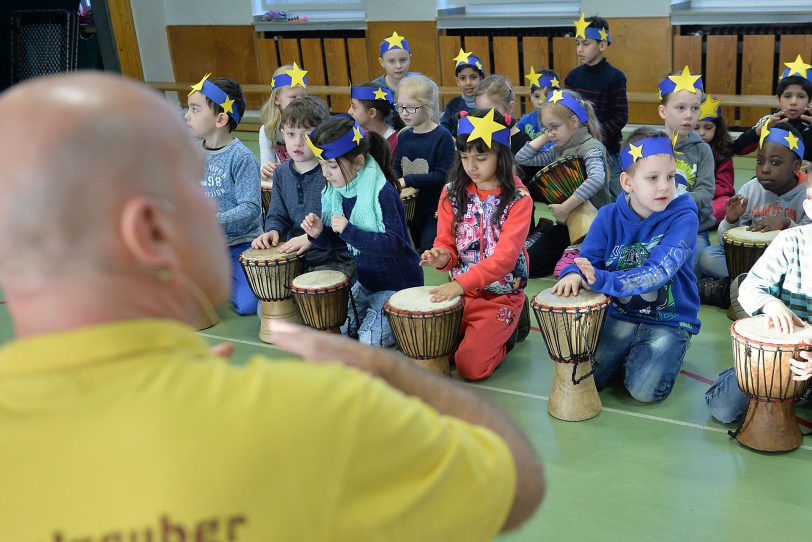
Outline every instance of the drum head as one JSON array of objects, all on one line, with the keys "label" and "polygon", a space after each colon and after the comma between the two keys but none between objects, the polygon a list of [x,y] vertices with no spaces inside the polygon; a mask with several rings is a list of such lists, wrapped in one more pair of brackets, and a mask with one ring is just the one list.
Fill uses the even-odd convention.
[{"label": "drum head", "polygon": [[293,253],[284,254],[278,252],[278,247],[273,247],[269,249],[249,249],[243,252],[239,258],[243,261],[253,262],[268,261],[277,261],[281,262],[286,261],[291,261],[300,259],[304,256]]},{"label": "drum head", "polygon": [[533,303],[537,305],[556,308],[572,309],[597,305],[604,305],[608,303],[609,299],[606,295],[599,293],[581,289],[577,296],[571,296],[567,297],[554,295],[551,288],[542,291],[534,298]]},{"label": "drum head", "polygon": [[793,332],[788,334],[782,333],[778,330],[774,328],[768,328],[768,318],[762,315],[757,317],[747,318],[735,321],[732,325],[732,331],[745,338],[758,342],[765,343],[789,345],[793,346],[802,343],[812,343],[812,325],[807,325],[800,328],[796,325]]},{"label": "drum head", "polygon": [[564,164],[573,164],[583,160],[581,156],[575,155],[566,157],[560,158],[543,167],[540,171],[540,173],[548,173],[555,170],[555,169]]},{"label": "drum head", "polygon": [[435,286],[421,286],[405,289],[397,292],[390,297],[387,303],[394,310],[418,313],[428,313],[450,309],[455,307],[462,303],[462,298],[459,296],[448,300],[437,302],[431,301],[432,294],[428,292]]},{"label": "drum head", "polygon": [[746,226],[741,226],[739,227],[733,228],[723,233],[723,239],[727,241],[742,243],[746,243],[758,245],[766,245],[772,242],[780,231],[759,232],[753,231],[749,231]]},{"label": "drum head", "polygon": [[304,290],[315,290],[335,287],[348,282],[349,280],[348,276],[342,272],[331,270],[319,270],[300,275],[292,280],[291,285],[296,288]]},{"label": "drum head", "polygon": [[271,181],[263,181],[265,180],[261,181],[261,190],[266,191],[271,191],[273,186],[273,182]]},{"label": "drum head", "polygon": [[417,193],[417,189],[410,187],[405,187],[401,189],[400,196],[402,200],[410,199],[416,197]]}]

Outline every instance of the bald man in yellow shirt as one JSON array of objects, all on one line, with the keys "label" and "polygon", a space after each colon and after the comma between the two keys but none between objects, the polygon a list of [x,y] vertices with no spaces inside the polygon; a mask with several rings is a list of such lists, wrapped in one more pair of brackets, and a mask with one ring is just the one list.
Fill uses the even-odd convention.
[{"label": "bald man in yellow shirt", "polygon": [[175,109],[145,86],[115,76],[88,73],[41,79],[19,85],[0,96],[0,145],[5,157],[0,170],[0,284],[7,297],[17,339],[0,349],[0,540],[12,542],[374,541],[483,541],[528,519],[545,493],[541,463],[526,440],[507,418],[467,389],[415,367],[394,354],[282,323],[273,330],[277,344],[309,361],[270,361],[257,356],[242,367],[221,361],[190,328],[228,298],[231,269],[213,205],[199,185],[204,162]]}]

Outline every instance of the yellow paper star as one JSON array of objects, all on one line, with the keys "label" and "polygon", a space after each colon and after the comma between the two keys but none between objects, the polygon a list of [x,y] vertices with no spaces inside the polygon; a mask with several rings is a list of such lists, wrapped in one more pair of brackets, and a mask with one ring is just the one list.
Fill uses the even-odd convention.
[{"label": "yellow paper star", "polygon": [[273,78],[272,77],[271,83],[271,87],[272,89],[276,87],[275,79]]},{"label": "yellow paper star", "polygon": [[762,148],[765,140],[768,137],[770,133],[768,126],[769,123],[766,120],[761,127],[759,143],[759,148]]},{"label": "yellow paper star", "polygon": [[789,149],[792,150],[797,150],[798,148],[798,143],[799,139],[790,132],[784,139],[786,140],[789,145]]},{"label": "yellow paper star", "polygon": [[662,90],[658,88],[658,100],[661,101],[662,101],[663,97],[662,96]]},{"label": "yellow paper star", "polygon": [[456,66],[459,66],[460,64],[467,63],[468,59],[468,57],[473,53],[469,52],[465,52],[461,47],[458,54],[454,59],[452,60],[456,62]]},{"label": "yellow paper star", "polygon": [[398,35],[395,30],[392,35],[384,39],[389,45],[388,50],[390,50],[397,47],[397,48],[404,49],[403,45],[404,37]]},{"label": "yellow paper star", "polygon": [[229,97],[227,96],[225,101],[219,105],[223,108],[225,113],[233,113],[233,105],[235,101]]},{"label": "yellow paper star", "polygon": [[195,92],[199,92],[203,90],[202,89],[204,83],[208,78],[211,74],[212,73],[207,73],[198,83],[191,86],[191,89],[188,95],[190,95],[189,96]]},{"label": "yellow paper star", "polygon": [[363,135],[358,127],[353,127],[353,141],[357,146],[360,145],[360,141],[363,139]]},{"label": "yellow paper star", "polygon": [[551,97],[548,100],[549,102],[556,103],[564,98],[563,91],[561,90],[554,90]]},{"label": "yellow paper star", "polygon": [[320,148],[314,145],[309,135],[310,134],[306,134],[306,142],[308,146],[311,150],[317,159],[323,160],[322,153],[323,155],[323,150]]},{"label": "yellow paper star", "polygon": [[629,154],[633,157],[633,163],[642,158],[643,147],[642,143],[639,145],[630,144]]},{"label": "yellow paper star", "polygon": [[484,72],[484,69],[482,64],[478,61],[477,62],[476,60],[475,65],[480,71]]},{"label": "yellow paper star", "polygon": [[531,86],[535,86],[539,87],[541,86],[539,80],[542,74],[535,72],[535,71],[533,66],[531,64],[531,68],[529,73],[524,76],[530,82]]},{"label": "yellow paper star", "polygon": [[721,103],[721,101],[713,98],[711,95],[707,95],[707,97],[701,105],[700,110],[700,119],[710,117],[715,117],[718,108]]},{"label": "yellow paper star", "polygon": [[605,29],[601,28],[599,31],[600,37],[601,40],[606,41],[608,40],[608,34]]},{"label": "yellow paper star", "polygon": [[672,144],[672,148],[675,149],[679,138],[679,133],[678,131],[674,131],[674,132],[671,139]]},{"label": "yellow paper star", "polygon": [[290,76],[291,80],[290,87],[294,87],[299,85],[305,88],[304,77],[308,72],[299,68],[296,62],[293,63],[293,68],[285,71],[284,73]]},{"label": "yellow paper star", "polygon": [[494,132],[505,129],[506,127],[494,121],[494,110],[492,109],[483,117],[477,117],[470,115],[467,117],[475,128],[470,134],[467,141],[470,142],[478,138],[482,139],[485,144],[490,148],[492,144],[492,137]]},{"label": "yellow paper star", "polygon": [[387,96],[386,92],[382,90],[382,87],[379,87],[378,89],[373,92],[374,98],[374,99],[379,100],[386,100]]},{"label": "yellow paper star", "polygon": [[794,62],[784,64],[790,70],[787,76],[792,76],[794,73],[802,77],[806,77],[806,70],[812,69],[812,65],[804,63],[800,54],[796,58]]},{"label": "yellow paper star", "polygon": [[687,64],[680,75],[669,75],[668,78],[676,84],[675,88],[673,92],[676,92],[680,90],[686,90],[692,93],[697,93],[696,82],[702,76],[696,75],[697,76],[691,75],[690,71]]},{"label": "yellow paper star", "polygon": [[553,77],[550,82],[551,86],[554,87],[560,87],[560,83],[557,78]]},{"label": "yellow paper star", "polygon": [[590,23],[585,20],[585,16],[583,12],[581,12],[579,21],[573,21],[576,27],[576,33],[575,38],[577,39],[579,38],[586,39],[585,32]]}]

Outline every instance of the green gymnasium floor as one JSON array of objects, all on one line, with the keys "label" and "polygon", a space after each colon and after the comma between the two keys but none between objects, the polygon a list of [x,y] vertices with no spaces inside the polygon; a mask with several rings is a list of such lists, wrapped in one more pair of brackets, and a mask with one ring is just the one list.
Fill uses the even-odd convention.
[{"label": "green gymnasium floor", "polygon": [[[602,392],[603,410],[596,418],[582,422],[565,422],[554,419],[545,412],[554,368],[537,330],[511,352],[502,366],[489,380],[470,386],[506,411],[529,437],[545,463],[548,494],[539,512],[520,530],[497,538],[501,541],[573,540],[578,541],[700,541],[799,540],[809,538],[809,490],[812,479],[812,440],[807,439],[801,449],[785,454],[766,455],[744,448],[725,434],[729,428],[710,419],[702,395],[718,372],[732,364],[728,318],[720,308],[701,307],[702,331],[692,342],[672,395],[662,403],[645,405],[632,400],[622,388]],[[257,352],[273,359],[287,355],[257,340],[258,320],[255,316],[239,317],[229,310],[222,310],[222,322],[202,333],[212,344],[229,340],[238,347],[234,359],[238,364]],[[737,159],[737,186],[752,177],[752,159]],[[0,306],[0,343],[12,336],[8,312]],[[533,279],[527,289],[529,297],[555,283],[551,278]],[[426,273],[426,284],[441,284],[446,276],[431,269]],[[798,416],[811,421],[812,408],[801,407]],[[251,134],[239,134],[256,151]]]}]

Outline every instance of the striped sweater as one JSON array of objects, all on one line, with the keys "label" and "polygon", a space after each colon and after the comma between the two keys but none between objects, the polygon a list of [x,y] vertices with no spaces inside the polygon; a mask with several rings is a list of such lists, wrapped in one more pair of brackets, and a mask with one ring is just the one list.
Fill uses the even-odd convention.
[{"label": "striped sweater", "polygon": [[740,286],[738,300],[744,310],[753,315],[759,312],[767,302],[777,298],[803,320],[808,322],[812,320],[812,225],[806,225],[785,230],[779,233],[750,271]]}]

